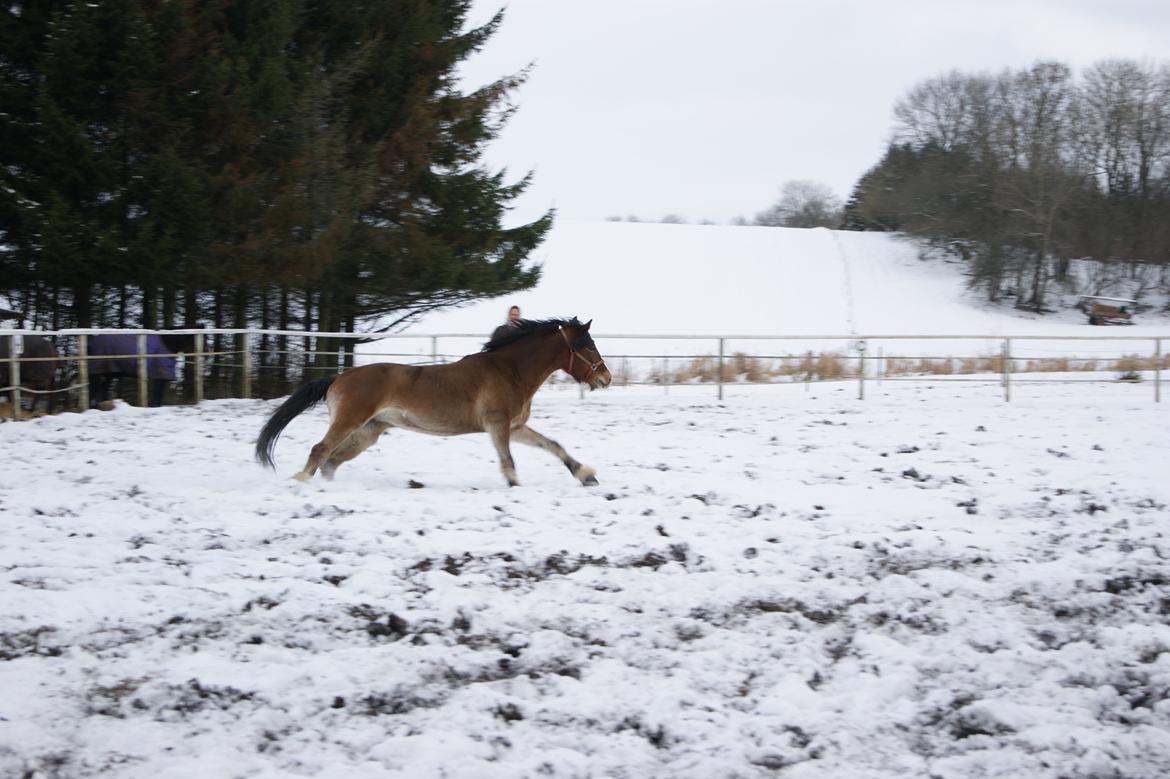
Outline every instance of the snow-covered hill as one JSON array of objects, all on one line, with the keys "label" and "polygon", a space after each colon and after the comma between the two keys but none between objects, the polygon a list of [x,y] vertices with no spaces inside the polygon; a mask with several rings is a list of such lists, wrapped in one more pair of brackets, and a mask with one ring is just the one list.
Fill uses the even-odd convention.
[{"label": "snow-covered hill", "polygon": [[[429,315],[404,332],[412,334],[472,334],[468,339],[444,339],[438,351],[452,356],[475,351],[514,303],[530,318],[571,315],[594,319],[594,333],[607,354],[714,354],[715,342],[607,341],[606,335],[765,335],[781,337],[816,335],[953,335],[1094,337],[1099,336],[1170,336],[1170,317],[1145,313],[1135,327],[1091,327],[1075,309],[1045,316],[989,304],[967,288],[962,264],[940,258],[922,259],[919,245],[894,235],[817,229],[559,221],[535,257],[544,265],[541,282],[532,290]],[[1153,341],[1136,343],[1022,342],[1013,351],[1020,357],[1047,357],[1059,354],[1102,357],[1131,353],[1153,354]],[[999,342],[992,339],[980,341],[870,343],[870,354],[882,346],[884,353],[958,357],[999,352]],[[836,341],[730,342],[726,350],[757,354],[789,354],[846,349],[849,338]],[[366,352],[392,355],[369,359],[401,359],[403,354],[430,355],[430,341],[401,338],[366,347]]]},{"label": "snow-covered hill", "polygon": [[[575,313],[595,320],[599,333],[742,334],[793,335],[822,334],[924,334],[1115,335],[1122,331],[1090,327],[1078,311],[1042,316],[987,305],[967,290],[961,264],[920,259],[918,245],[890,234],[781,228],[559,221],[537,255],[545,270],[540,284],[530,291],[428,316],[413,327],[411,332],[487,332],[502,320],[509,305],[518,304],[532,318]],[[1125,336],[1170,332],[1170,319],[1146,314],[1139,325],[1123,330]]]}]

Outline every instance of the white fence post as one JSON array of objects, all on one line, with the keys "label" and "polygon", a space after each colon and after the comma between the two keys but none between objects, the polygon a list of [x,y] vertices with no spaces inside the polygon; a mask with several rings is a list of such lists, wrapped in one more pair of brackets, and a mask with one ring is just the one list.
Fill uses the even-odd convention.
[{"label": "white fence post", "polygon": [[88,336],[83,334],[77,337],[79,397],[79,406],[82,411],[87,411],[90,407],[89,376],[88,347]]},{"label": "white fence post", "polygon": [[1161,371],[1162,357],[1161,338],[1155,338],[1155,367],[1154,372],[1155,402],[1161,402]]},{"label": "white fence post", "polygon": [[201,332],[194,335],[194,400],[196,404],[202,402],[204,397],[204,353],[205,349],[204,336]]},{"label": "white fence post", "polygon": [[865,400],[865,384],[866,372],[865,357],[867,345],[865,340],[863,339],[858,342],[857,346],[859,363],[859,391],[858,400]]},{"label": "white fence post", "polygon": [[20,357],[23,352],[23,336],[19,335],[10,336],[9,359],[10,363],[9,372],[9,383],[12,387],[9,396],[12,407],[12,416],[14,420],[19,420],[22,403],[21,398],[21,392]]},{"label": "white fence post", "polygon": [[718,361],[717,370],[718,392],[718,399],[723,401],[724,395],[724,362],[725,342],[725,338],[718,338]]},{"label": "white fence post", "polygon": [[1010,402],[1011,398],[1011,338],[1004,338],[1002,360],[1003,380],[1004,398],[1005,402]]},{"label": "white fence post", "polygon": [[138,385],[139,405],[146,408],[149,404],[148,393],[148,364],[146,356],[146,351],[147,335],[141,333],[137,338],[138,368]]},{"label": "white fence post", "polygon": [[242,368],[243,372],[242,383],[242,395],[244,399],[250,399],[252,386],[252,358],[250,348],[250,341],[249,334],[246,332],[241,334],[240,339],[240,348],[242,355]]}]

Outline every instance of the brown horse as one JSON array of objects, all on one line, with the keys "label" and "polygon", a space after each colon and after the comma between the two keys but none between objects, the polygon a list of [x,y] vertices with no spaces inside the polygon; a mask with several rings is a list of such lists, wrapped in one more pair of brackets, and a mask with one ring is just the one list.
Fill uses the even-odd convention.
[{"label": "brown horse", "polygon": [[[34,335],[23,335],[21,359],[28,360],[20,366],[21,389],[28,391],[31,397],[29,413],[35,414],[40,396],[45,395],[48,413],[53,413],[55,404],[55,394],[57,374],[60,363],[58,359],[59,354],[54,344],[45,337]],[[4,392],[4,388],[9,386],[11,379],[10,372],[11,336],[0,336],[0,392]]]},{"label": "brown horse", "polygon": [[506,332],[486,343],[482,351],[450,364],[422,366],[381,363],[355,368],[301,387],[276,410],[264,426],[255,446],[256,459],[274,469],[273,452],[277,437],[293,418],[325,399],[332,422],[323,439],[312,448],[306,466],[294,478],[308,480],[319,470],[329,480],[340,465],[358,456],[391,427],[442,436],[487,432],[498,453],[502,473],[511,487],[519,485],[509,442],[513,441],[538,447],[555,454],[584,486],[596,485],[595,471],[572,458],[561,446],[527,426],[533,395],[558,368],[592,389],[607,387],[613,380],[589,332],[590,324],[573,319],[519,320]]}]

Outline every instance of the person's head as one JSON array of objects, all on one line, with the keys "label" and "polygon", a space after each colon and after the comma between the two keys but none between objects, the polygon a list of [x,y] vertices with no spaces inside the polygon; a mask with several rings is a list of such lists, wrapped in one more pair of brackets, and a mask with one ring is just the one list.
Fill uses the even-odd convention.
[{"label": "person's head", "polygon": [[521,319],[521,312],[519,306],[514,305],[509,308],[507,318],[508,321],[511,322]]}]

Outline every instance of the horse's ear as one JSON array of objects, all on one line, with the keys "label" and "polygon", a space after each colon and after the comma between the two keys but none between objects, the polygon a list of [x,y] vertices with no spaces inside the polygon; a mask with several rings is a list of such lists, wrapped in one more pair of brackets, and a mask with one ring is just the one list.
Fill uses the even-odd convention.
[{"label": "horse's ear", "polygon": [[590,329],[592,323],[592,319],[585,323],[583,327],[584,331],[588,332]]}]

